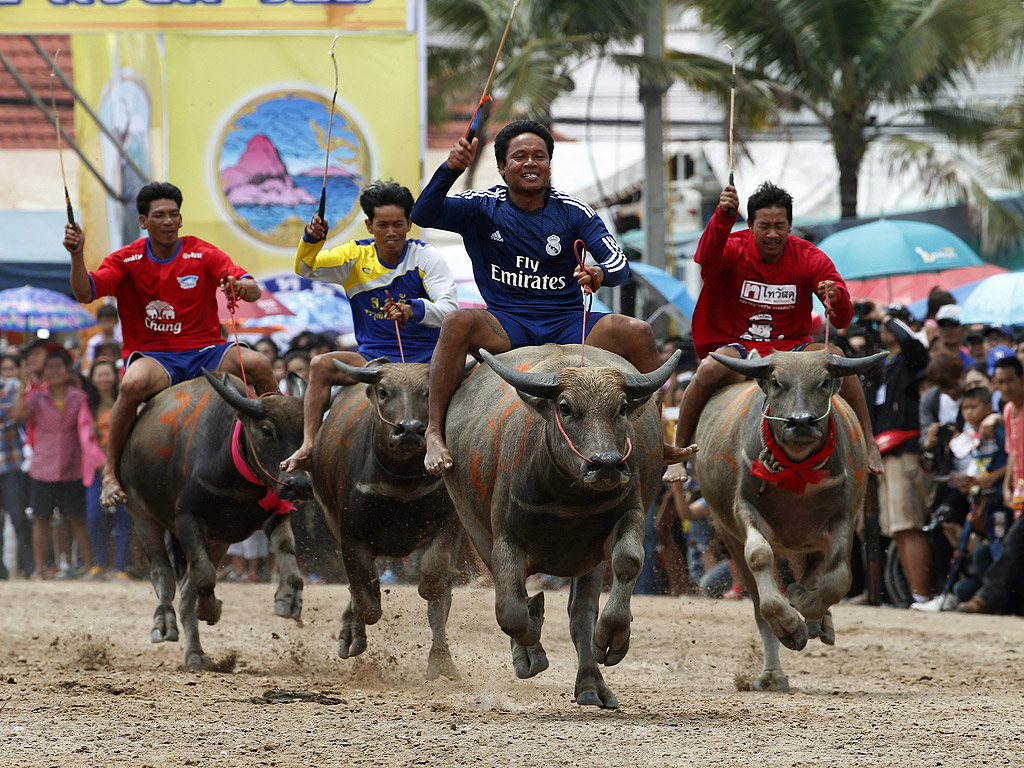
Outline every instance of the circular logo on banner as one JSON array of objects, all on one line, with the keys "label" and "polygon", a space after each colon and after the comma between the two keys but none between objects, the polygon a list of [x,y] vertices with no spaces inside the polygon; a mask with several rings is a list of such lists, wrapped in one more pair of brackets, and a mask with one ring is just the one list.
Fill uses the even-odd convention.
[{"label": "circular logo on banner", "polygon": [[327,148],[331,100],[313,91],[279,90],[262,94],[248,101],[229,119],[216,145],[217,185],[223,204],[236,224],[251,236],[269,245],[293,248],[301,237],[306,224],[317,211],[324,183],[325,160],[327,164],[325,217],[330,225],[329,237],[346,229],[359,213],[358,194],[371,175],[371,158],[366,138],[356,122],[343,107],[336,105]]}]

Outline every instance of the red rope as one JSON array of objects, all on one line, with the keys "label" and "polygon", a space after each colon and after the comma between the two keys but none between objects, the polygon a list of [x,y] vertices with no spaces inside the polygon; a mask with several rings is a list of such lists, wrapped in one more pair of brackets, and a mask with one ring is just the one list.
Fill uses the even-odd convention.
[{"label": "red rope", "polygon": [[[585,348],[586,332],[593,301],[593,295],[594,291],[591,285],[582,286],[585,299],[584,303],[583,322],[581,338],[581,346]],[[592,281],[596,279],[594,272],[585,265],[586,249],[585,243],[581,240],[577,239],[574,244],[574,254],[579,267],[591,276]],[[584,367],[584,351],[586,350],[581,349],[581,359],[580,368]]]},{"label": "red rope", "polygon": [[[236,349],[238,354],[239,364],[242,380],[247,392],[248,388],[247,380],[241,353],[241,348],[237,333],[237,327],[234,316],[239,296],[235,294],[235,290],[231,281],[227,279],[228,275],[225,273],[223,279],[229,290],[228,295],[227,307],[232,321],[232,331],[234,335]],[[242,297],[246,296],[246,289],[244,285],[240,287]]]},{"label": "red rope", "polygon": [[[556,423],[560,432],[565,439],[572,452],[589,464],[595,464],[591,460],[586,458],[575,446],[562,425],[556,405],[555,412]],[[627,449],[626,453],[616,465],[623,465],[631,454],[632,446],[630,439],[626,436],[626,443]]]},{"label": "red rope", "polygon": [[[401,362],[405,364],[404,352],[401,339],[400,328],[398,320],[394,320],[395,327],[398,346],[400,352]],[[388,291],[385,289],[385,294],[388,300],[388,303],[398,306],[392,299]]]},{"label": "red rope", "polygon": [[831,322],[835,314],[827,290],[826,291],[822,301],[824,309],[824,323],[825,327],[824,332],[824,343],[827,349],[829,342],[829,335]]}]

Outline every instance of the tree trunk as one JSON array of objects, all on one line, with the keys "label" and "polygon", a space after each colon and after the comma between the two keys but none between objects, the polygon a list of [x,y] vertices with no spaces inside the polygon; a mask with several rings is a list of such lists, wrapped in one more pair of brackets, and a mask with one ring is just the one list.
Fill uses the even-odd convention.
[{"label": "tree trunk", "polygon": [[859,171],[867,146],[863,128],[863,114],[851,112],[836,112],[832,129],[834,148],[840,175],[839,181],[841,217],[850,218],[857,216],[857,204],[859,181]]}]

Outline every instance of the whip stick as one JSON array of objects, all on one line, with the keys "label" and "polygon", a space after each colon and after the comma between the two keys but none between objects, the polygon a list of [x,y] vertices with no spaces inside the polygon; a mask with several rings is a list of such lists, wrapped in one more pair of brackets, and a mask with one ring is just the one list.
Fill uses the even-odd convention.
[{"label": "whip stick", "polygon": [[319,203],[318,215],[322,222],[325,218],[326,192],[326,188],[329,166],[331,147],[331,140],[336,99],[338,91],[338,73],[336,60],[334,51],[336,43],[340,35],[336,35],[332,41],[332,45],[329,51],[329,55],[332,61],[334,72],[334,90],[332,98],[327,136],[325,166],[323,181],[322,191]]},{"label": "whip stick", "polygon": [[495,56],[480,100],[472,119],[465,138],[471,143],[475,136],[479,121],[480,113],[484,105],[490,98],[490,88],[502,50],[508,34],[516,11],[521,0],[514,0],[512,8]]},{"label": "whip stick", "polygon": [[[727,45],[730,51],[732,62],[730,96],[729,127],[728,141],[729,163],[729,171],[728,184],[734,187],[734,167],[733,144],[734,120],[735,95],[736,77],[736,65],[734,47]],[[732,209],[728,209],[729,216],[734,215]]]},{"label": "whip stick", "polygon": [[53,65],[50,75],[51,104],[56,130],[58,151],[65,196],[68,223],[74,226],[75,222],[72,206],[67,184],[63,155],[59,116],[56,105],[54,81],[56,71],[56,59],[60,52],[59,48],[54,55],[53,60]]}]

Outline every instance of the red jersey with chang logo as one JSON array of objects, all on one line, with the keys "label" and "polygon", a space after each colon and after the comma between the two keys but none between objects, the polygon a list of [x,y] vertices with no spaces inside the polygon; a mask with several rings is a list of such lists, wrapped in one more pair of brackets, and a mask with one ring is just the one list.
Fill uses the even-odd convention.
[{"label": "red jersey with chang logo", "polygon": [[221,278],[227,273],[239,279],[249,275],[216,247],[195,237],[180,237],[178,252],[166,261],[155,260],[150,250],[148,238],[142,238],[110,254],[95,272],[91,272],[94,299],[106,295],[115,295],[122,322],[124,359],[136,351],[187,351],[222,342],[216,295]]},{"label": "red jersey with chang logo", "polygon": [[845,284],[827,255],[808,241],[789,235],[781,260],[773,265],[764,261],[757,250],[752,230],[729,233],[736,218],[728,216],[717,206],[701,238],[694,259],[700,265],[703,284],[692,319],[692,335],[697,353],[702,358],[725,345],[737,342],[764,355],[774,350],[784,351],[813,340],[810,334],[813,297],[821,280],[834,280],[839,294],[833,305],[835,315],[832,321],[837,328],[845,328],[853,318],[853,307]]}]

